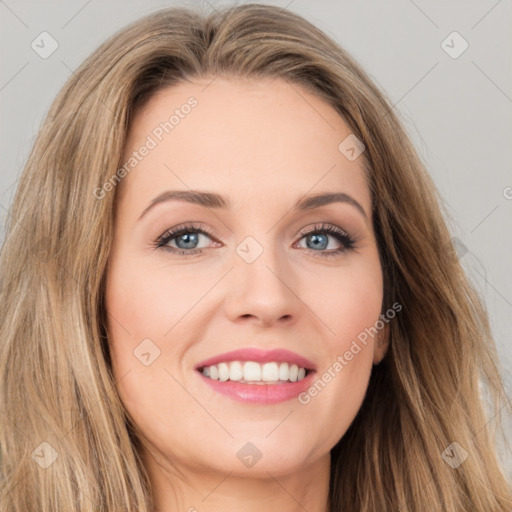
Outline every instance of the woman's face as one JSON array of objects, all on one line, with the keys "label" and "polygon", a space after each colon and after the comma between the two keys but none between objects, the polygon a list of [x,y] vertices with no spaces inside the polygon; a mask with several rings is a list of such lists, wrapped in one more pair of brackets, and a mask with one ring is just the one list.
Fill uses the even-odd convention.
[{"label": "woman's face", "polygon": [[[240,474],[287,474],[329,457],[329,451],[345,433],[362,404],[372,368],[386,353],[387,328],[361,342],[380,317],[383,295],[383,280],[372,223],[370,192],[352,139],[345,140],[352,132],[333,108],[299,87],[280,80],[266,81],[218,78],[162,89],[134,116],[124,158],[129,171],[117,188],[115,236],[108,269],[106,299],[111,357],[122,402],[146,438],[146,448],[162,466]],[[340,200],[295,207],[318,194],[344,194]],[[170,191],[209,193],[216,197],[191,200],[170,197]],[[164,238],[167,232],[186,225],[185,231]],[[225,353],[250,349],[260,350],[231,355]]]}]

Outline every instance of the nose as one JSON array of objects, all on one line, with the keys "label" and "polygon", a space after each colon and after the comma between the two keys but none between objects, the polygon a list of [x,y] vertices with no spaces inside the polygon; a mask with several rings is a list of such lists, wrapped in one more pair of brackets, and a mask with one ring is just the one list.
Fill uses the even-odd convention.
[{"label": "nose", "polygon": [[234,267],[230,274],[229,288],[230,292],[226,304],[226,311],[230,320],[234,322],[251,322],[260,327],[291,325],[298,320],[300,308],[304,306],[297,293],[298,281],[291,267],[287,265],[285,257],[276,250],[264,247],[260,255],[253,261],[246,259],[243,252],[237,253],[234,257]]}]

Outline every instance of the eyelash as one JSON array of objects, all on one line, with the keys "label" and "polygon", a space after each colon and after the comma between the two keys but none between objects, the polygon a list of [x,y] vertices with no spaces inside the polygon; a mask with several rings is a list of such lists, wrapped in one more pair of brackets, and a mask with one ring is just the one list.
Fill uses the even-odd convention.
[{"label": "eyelash", "polygon": [[[315,251],[311,249],[305,249],[314,253],[320,252],[320,257],[329,258],[338,256],[342,253],[347,252],[354,249],[357,239],[347,234],[344,230],[333,225],[321,223],[316,225],[312,228],[305,231],[301,231],[299,240],[308,235],[323,233],[331,235],[339,241],[344,247],[340,249],[332,250],[329,252],[319,251]],[[179,249],[167,246],[167,243],[181,235],[187,233],[203,234],[214,239],[214,235],[208,229],[195,226],[191,224],[183,224],[167,231],[158,238],[154,244],[154,248],[161,248],[168,252],[178,255],[187,256],[201,253],[206,249]]]}]

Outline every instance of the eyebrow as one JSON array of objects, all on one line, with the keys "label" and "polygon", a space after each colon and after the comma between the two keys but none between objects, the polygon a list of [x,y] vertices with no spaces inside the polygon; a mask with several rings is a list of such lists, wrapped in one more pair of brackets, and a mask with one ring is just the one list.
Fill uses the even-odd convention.
[{"label": "eyebrow", "polygon": [[[168,190],[155,197],[140,215],[139,220],[151,209],[155,206],[162,203],[174,200],[179,200],[209,208],[224,209],[230,209],[230,204],[229,200],[218,194],[204,191],[192,190]],[[294,204],[293,209],[301,211],[314,209],[326,205],[338,202],[349,204],[353,206],[367,219],[367,215],[360,203],[351,196],[345,193],[340,192],[336,193],[323,193],[301,198]]]}]

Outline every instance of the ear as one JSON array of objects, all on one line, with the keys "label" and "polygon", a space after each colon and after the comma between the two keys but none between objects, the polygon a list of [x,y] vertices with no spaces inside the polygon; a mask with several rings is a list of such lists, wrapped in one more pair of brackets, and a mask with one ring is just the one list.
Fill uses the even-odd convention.
[{"label": "ear", "polygon": [[385,356],[387,352],[389,347],[390,337],[390,330],[389,323],[385,323],[384,327],[379,331],[376,338],[374,342],[373,363],[375,365],[379,364]]}]

